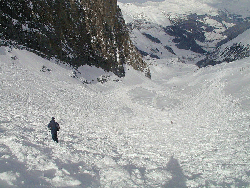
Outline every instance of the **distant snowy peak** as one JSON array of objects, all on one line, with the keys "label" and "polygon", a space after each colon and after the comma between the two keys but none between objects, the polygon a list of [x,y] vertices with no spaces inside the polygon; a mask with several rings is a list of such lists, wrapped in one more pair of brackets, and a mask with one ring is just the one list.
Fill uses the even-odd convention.
[{"label": "distant snowy peak", "polygon": [[[220,0],[220,4],[214,0],[181,0],[166,0],[162,2],[153,2],[149,1],[141,4],[137,3],[118,3],[118,4],[122,11],[125,20],[131,32],[130,33],[132,40],[143,56],[147,57],[160,59],[177,57],[182,62],[195,64],[203,59],[207,59],[207,54],[214,53],[217,49],[217,48],[240,35],[250,28],[250,17],[245,16],[249,13],[247,6],[250,2],[240,1],[228,1]],[[242,9],[241,15],[235,14],[238,7]]]},{"label": "distant snowy peak", "polygon": [[123,3],[119,1],[118,2],[119,7],[121,8],[125,19],[127,23],[134,21],[132,20],[144,19],[153,23],[156,23],[165,26],[168,24],[166,21],[169,17],[192,14],[204,15],[205,14],[214,15],[218,15],[218,10],[228,11],[231,14],[237,14],[242,16],[245,18],[250,16],[250,1],[244,0],[218,0],[220,1],[214,0],[166,0],[162,2],[154,2],[150,1],[143,3]]},{"label": "distant snowy peak", "polygon": [[165,0],[167,1],[159,2],[152,2],[150,1],[142,4],[136,3],[122,3],[118,2],[119,7],[122,9],[122,12],[126,22],[129,23],[135,21],[133,20],[143,19],[146,21],[164,26],[168,26],[172,23],[169,22],[169,18],[171,18],[182,15],[186,15],[194,13],[201,14],[205,14],[209,13],[211,15],[217,15],[217,8],[211,6],[205,3],[195,0]]},{"label": "distant snowy peak", "polygon": [[236,43],[240,43],[244,45],[249,45],[250,43],[250,29],[247,30],[243,33],[239,35],[235,38],[231,40],[227,43],[222,45],[221,47],[223,50],[226,46],[230,46]]},{"label": "distant snowy peak", "polygon": [[219,10],[224,10],[230,13],[231,14],[235,14],[240,15],[244,18],[250,17],[250,1],[248,0],[204,0],[202,1],[210,6],[217,8]]}]

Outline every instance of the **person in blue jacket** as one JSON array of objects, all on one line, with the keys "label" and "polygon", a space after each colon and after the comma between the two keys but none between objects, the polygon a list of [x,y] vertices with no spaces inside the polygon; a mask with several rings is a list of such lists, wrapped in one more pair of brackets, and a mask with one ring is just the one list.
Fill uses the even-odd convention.
[{"label": "person in blue jacket", "polygon": [[53,116],[52,119],[48,125],[48,127],[51,131],[52,137],[53,140],[58,143],[57,132],[58,130],[59,132],[60,127],[58,123],[54,121],[56,120],[55,119]]}]

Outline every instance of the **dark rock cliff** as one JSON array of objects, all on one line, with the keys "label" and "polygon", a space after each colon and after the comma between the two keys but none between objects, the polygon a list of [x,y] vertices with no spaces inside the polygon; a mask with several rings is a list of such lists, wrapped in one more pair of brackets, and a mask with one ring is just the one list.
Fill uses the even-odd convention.
[{"label": "dark rock cliff", "polygon": [[42,53],[48,57],[56,57],[61,60],[67,62],[76,67],[85,64],[94,65],[103,68],[108,71],[112,71],[117,75],[121,77],[125,75],[124,64],[128,64],[137,70],[144,71],[147,76],[150,77],[149,69],[132,43],[120,10],[117,6],[117,0],[42,0],[38,1],[34,0],[1,0],[0,21],[0,30],[1,38],[5,40],[12,40],[37,52]]}]

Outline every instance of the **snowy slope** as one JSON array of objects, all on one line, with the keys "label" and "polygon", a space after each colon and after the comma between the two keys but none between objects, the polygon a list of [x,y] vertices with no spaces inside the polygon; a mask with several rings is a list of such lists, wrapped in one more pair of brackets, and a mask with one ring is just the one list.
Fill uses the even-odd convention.
[{"label": "snowy slope", "polygon": [[[139,3],[136,0],[132,3],[126,3],[118,2],[118,4],[121,9],[126,22],[130,30],[130,35],[135,45],[146,58],[166,59],[167,58],[178,58],[180,62],[195,64],[208,57],[211,57],[208,55],[215,52],[218,47],[241,34],[250,28],[250,14],[249,9],[250,5],[250,1],[241,0],[237,1],[211,0],[168,0],[157,2],[148,1],[144,3]],[[249,37],[249,33],[245,33]]]},{"label": "snowy slope", "polygon": [[243,45],[250,45],[250,37],[249,39],[250,33],[250,29],[249,29],[237,37],[231,40],[225,44],[221,46],[221,50],[225,49],[226,47],[231,46],[236,43],[241,43]]},{"label": "snowy slope", "polygon": [[203,14],[217,15],[219,10],[225,10],[233,14],[242,15],[244,17],[250,17],[250,2],[246,0],[164,0],[159,2],[149,1],[143,2],[142,4],[140,0],[134,0],[130,3],[126,3],[122,0],[118,0],[118,4],[122,10],[124,15],[125,21],[130,22],[139,18],[143,18],[150,22],[156,23],[161,25],[166,26],[167,22],[166,21],[169,16],[185,15],[190,13]]},{"label": "snowy slope", "polygon": [[118,0],[118,4],[122,11],[124,18],[127,23],[133,22],[134,20],[143,19],[144,19],[149,22],[160,25],[165,26],[166,26],[170,25],[169,18],[174,16],[185,15],[191,13],[204,14],[208,13],[213,14],[217,14],[217,9],[211,6],[210,6],[202,1],[192,0],[166,0],[162,2],[154,2],[150,1],[143,3],[122,3]]},{"label": "snowy slope", "polygon": [[[123,16],[131,31],[130,36],[136,47],[141,51],[143,55],[153,58],[159,58],[161,59],[177,57],[183,62],[190,63],[194,64],[193,59],[196,58],[198,62],[203,56],[189,50],[179,49],[173,41],[175,37],[171,36],[166,33],[165,28],[172,25],[171,20],[173,20],[180,17],[184,17],[191,13],[204,14],[209,13],[213,15],[217,15],[217,9],[200,2],[194,1],[173,1],[153,2],[149,1],[144,3],[125,3],[117,2],[122,11]],[[154,40],[150,39],[145,35],[151,36]]]},{"label": "snowy slope", "polygon": [[[99,69],[87,67],[80,69],[76,74],[78,78],[74,78],[73,70],[65,65],[56,64],[52,61],[45,60],[29,52],[5,47],[0,47],[0,54],[0,158],[0,187],[123,187],[250,187],[249,129],[250,113],[250,71],[249,58],[233,63],[198,69],[193,65],[185,65],[174,59],[150,61],[151,67],[152,79],[145,78],[142,74],[127,67],[125,78],[118,78]],[[53,115],[61,126],[58,144],[53,142],[47,125]],[[103,76],[109,81],[102,83],[95,80]],[[86,80],[92,84],[83,84]]]}]

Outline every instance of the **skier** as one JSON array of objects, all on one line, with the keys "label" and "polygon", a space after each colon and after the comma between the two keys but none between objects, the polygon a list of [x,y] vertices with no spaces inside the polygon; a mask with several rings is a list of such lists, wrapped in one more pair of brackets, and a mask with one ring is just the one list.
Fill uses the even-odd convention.
[{"label": "skier", "polygon": [[58,123],[54,121],[56,120],[55,119],[53,116],[52,119],[48,125],[48,127],[51,131],[52,137],[52,139],[58,143],[57,132],[58,130],[59,132],[60,127]]}]

